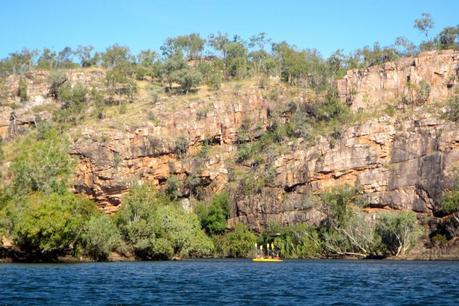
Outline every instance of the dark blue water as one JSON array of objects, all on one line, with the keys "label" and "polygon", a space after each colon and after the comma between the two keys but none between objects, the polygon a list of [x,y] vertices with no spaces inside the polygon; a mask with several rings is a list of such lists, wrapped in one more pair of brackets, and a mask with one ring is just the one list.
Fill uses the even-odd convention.
[{"label": "dark blue water", "polygon": [[86,264],[0,264],[0,304],[70,304],[74,305],[131,304],[187,304],[191,305],[244,304],[286,305],[290,304],[381,305],[459,305],[459,262],[367,261],[288,261],[281,263],[253,263],[247,260],[201,260],[197,261],[165,262],[94,263]]}]

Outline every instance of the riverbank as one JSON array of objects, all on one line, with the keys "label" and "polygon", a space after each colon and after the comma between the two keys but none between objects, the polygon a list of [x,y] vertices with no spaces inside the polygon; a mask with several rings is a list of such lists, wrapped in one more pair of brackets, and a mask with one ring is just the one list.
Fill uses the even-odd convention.
[{"label": "riverbank", "polygon": [[[106,260],[98,261],[86,256],[71,256],[73,255],[58,256],[52,259],[36,258],[19,251],[11,249],[0,248],[0,263],[84,263],[107,262],[136,262],[149,261],[130,255],[124,255],[114,252],[111,253]],[[348,256],[344,257],[326,257],[310,258],[308,259],[321,260],[360,260],[364,261],[368,260],[395,261],[459,261],[459,244],[447,248],[423,249],[424,251],[404,256],[393,256],[381,258],[365,258]],[[227,258],[221,257],[211,257],[185,258],[175,257],[167,261],[177,261],[195,259],[210,259],[221,260]],[[288,260],[303,260],[296,258],[284,258]]]}]

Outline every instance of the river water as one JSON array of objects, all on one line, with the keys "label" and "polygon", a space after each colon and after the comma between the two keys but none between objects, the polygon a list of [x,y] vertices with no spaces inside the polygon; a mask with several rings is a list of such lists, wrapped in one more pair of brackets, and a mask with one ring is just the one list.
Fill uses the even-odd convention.
[{"label": "river water", "polygon": [[383,261],[344,261],[332,260],[286,261],[282,263],[253,263],[248,260],[198,260],[174,262],[133,262],[66,264],[0,264],[0,304],[98,305],[117,304],[172,304],[205,305],[226,304],[289,305],[293,304],[312,305],[459,305],[459,262]]}]

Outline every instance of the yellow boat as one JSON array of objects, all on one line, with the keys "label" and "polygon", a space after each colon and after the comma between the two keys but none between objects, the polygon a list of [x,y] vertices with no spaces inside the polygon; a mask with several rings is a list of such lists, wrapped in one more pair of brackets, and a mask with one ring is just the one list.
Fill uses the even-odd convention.
[{"label": "yellow boat", "polygon": [[255,262],[282,262],[283,260],[279,258],[264,258],[261,257],[257,258],[253,258],[252,261]]}]

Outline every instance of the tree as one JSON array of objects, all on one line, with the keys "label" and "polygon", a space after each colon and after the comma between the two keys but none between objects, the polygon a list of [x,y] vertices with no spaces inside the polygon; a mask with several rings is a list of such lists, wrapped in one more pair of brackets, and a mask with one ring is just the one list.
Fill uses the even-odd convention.
[{"label": "tree", "polygon": [[172,77],[173,80],[180,85],[180,88],[183,93],[188,94],[191,90],[195,88],[200,84],[202,80],[202,76],[201,74],[196,68],[187,66],[182,69],[173,72]]},{"label": "tree", "polygon": [[317,230],[312,226],[305,223],[301,223],[293,225],[283,226],[276,224],[269,224],[267,228],[257,240],[263,244],[273,244],[275,250],[279,252],[282,257],[289,258],[314,258],[320,255],[322,251],[322,244],[319,238]]},{"label": "tree", "polygon": [[39,192],[24,197],[21,201],[11,201],[4,210],[9,217],[8,231],[15,244],[29,256],[37,258],[42,258],[53,259],[60,255],[63,255],[69,252],[75,252],[81,236],[84,225],[91,215],[95,213],[95,207],[91,201],[82,199],[72,193],[66,192],[62,194],[52,193],[49,195]]},{"label": "tree", "polygon": [[94,60],[92,56],[92,52],[95,48],[92,46],[87,46],[79,45],[75,53],[78,57],[80,59],[80,63],[81,67],[89,67],[95,65],[95,64]]},{"label": "tree", "polygon": [[425,34],[426,38],[428,37],[428,34],[430,30],[434,27],[434,23],[431,17],[431,14],[429,13],[422,13],[421,16],[421,18],[417,19],[415,19],[414,23],[414,27],[420,31],[421,32]]},{"label": "tree", "polygon": [[145,259],[168,259],[175,255],[187,257],[190,256],[201,256],[210,255],[213,250],[212,242],[205,235],[200,226],[198,218],[195,214],[186,212],[176,203],[170,201],[165,195],[155,192],[150,186],[139,186],[132,189],[127,198],[124,199],[123,205],[117,216],[117,222],[123,236],[136,255]]},{"label": "tree", "polygon": [[55,129],[50,128],[39,134],[33,134],[27,137],[21,145],[21,149],[18,153],[11,166],[13,177],[11,187],[14,195],[21,196],[34,192],[53,193],[62,193],[66,190],[68,180],[72,172],[74,163],[68,153],[68,139]]},{"label": "tree", "polygon": [[236,78],[242,78],[246,76],[247,70],[247,49],[242,41],[236,40],[227,44],[225,48],[226,52],[226,56],[224,60],[225,66],[225,70],[227,74],[227,77]]},{"label": "tree", "polygon": [[414,55],[416,48],[416,46],[406,38],[404,37],[397,37],[395,42],[395,46],[403,48],[402,54],[409,56]]},{"label": "tree", "polygon": [[202,204],[197,207],[197,214],[200,219],[201,225],[208,233],[212,235],[221,234],[226,230],[227,226],[227,220],[229,217],[229,201],[227,193],[219,193],[214,196],[212,200],[208,205]]},{"label": "tree", "polygon": [[127,47],[121,46],[117,44],[114,44],[106,49],[106,51],[101,55],[102,59],[102,66],[108,68],[114,68],[118,66],[127,65],[129,65],[132,61],[132,57],[130,53],[130,49]]},{"label": "tree", "polygon": [[106,73],[105,80],[108,93],[110,97],[110,102],[113,103],[116,101],[115,97],[118,96],[118,104],[121,104],[123,101],[123,97],[125,97],[129,100],[132,100],[134,95],[137,91],[137,86],[134,80],[130,77],[132,72],[129,65],[124,65],[120,64],[115,66],[110,70]]},{"label": "tree", "polygon": [[298,80],[306,75],[307,69],[307,65],[306,58],[304,53],[295,51],[292,47],[285,42],[273,45],[273,49],[274,53],[278,60],[280,64],[281,74],[281,79],[286,82],[290,84],[298,84]]},{"label": "tree", "polygon": [[418,227],[415,213],[410,211],[411,212],[388,213],[384,213],[379,216],[379,219],[376,225],[376,231],[381,237],[385,253],[390,255],[399,256],[405,255],[416,243],[417,240],[423,232],[419,225]]},{"label": "tree", "polygon": [[175,38],[168,38],[161,48],[160,48],[165,56],[169,57],[176,53],[182,53],[186,56],[187,60],[192,60],[199,59],[204,48],[205,40],[201,38],[199,34],[193,33],[192,34],[174,37]]},{"label": "tree", "polygon": [[85,86],[80,83],[78,83],[72,87],[72,86],[68,84],[64,84],[58,88],[58,95],[57,99],[61,102],[61,109],[54,113],[54,120],[57,122],[66,124],[68,123],[75,124],[79,122],[85,115],[84,110],[87,105],[88,100],[87,96],[88,92]]},{"label": "tree", "polygon": [[28,100],[27,89],[27,85],[26,81],[22,78],[21,78],[18,83],[18,88],[17,95],[20,99],[21,102],[25,102]]},{"label": "tree", "polygon": [[37,62],[37,68],[50,70],[56,68],[57,64],[57,56],[55,52],[47,48],[44,48]]},{"label": "tree", "polygon": [[34,60],[37,55],[37,50],[30,50],[26,48],[18,52],[10,53],[8,59],[4,63],[5,69],[7,73],[22,74],[32,69],[34,64]]},{"label": "tree", "polygon": [[230,42],[230,41],[227,34],[225,33],[219,33],[217,34],[213,34],[209,35],[208,41],[210,46],[216,50],[222,53],[223,58],[224,60],[226,59],[227,47]]},{"label": "tree", "polygon": [[224,250],[227,256],[235,258],[242,258],[247,257],[250,251],[253,250],[256,240],[256,236],[248,230],[246,226],[239,222],[236,226],[234,231],[229,233],[224,236]]},{"label": "tree", "polygon": [[105,260],[109,256],[110,252],[114,250],[121,245],[121,236],[118,229],[110,217],[104,214],[99,214],[91,216],[84,226],[84,230],[82,234],[81,239],[84,251],[87,254],[92,258],[96,260]]},{"label": "tree", "polygon": [[72,58],[74,54],[74,52],[70,47],[66,47],[59,52],[58,51],[57,58],[57,67],[60,68],[70,68],[74,67],[75,64],[73,63]]},{"label": "tree", "polygon": [[459,25],[455,26],[457,27],[447,27],[442,30],[438,35],[436,39],[440,49],[455,49],[459,48]]},{"label": "tree", "polygon": [[199,85],[202,79],[202,75],[197,68],[188,65],[185,61],[181,52],[177,52],[168,57],[162,66],[161,71],[161,76],[162,80],[168,84],[168,89],[170,92],[173,88],[173,84],[175,83],[179,84],[180,91],[186,94],[192,89]]},{"label": "tree", "polygon": [[258,47],[259,50],[264,50],[265,45],[269,44],[271,43],[271,39],[266,37],[266,33],[262,32],[260,34],[254,35],[249,38],[249,45],[247,45],[251,48]]}]

